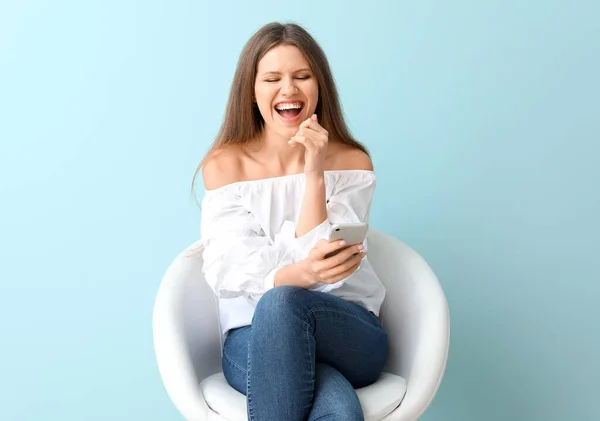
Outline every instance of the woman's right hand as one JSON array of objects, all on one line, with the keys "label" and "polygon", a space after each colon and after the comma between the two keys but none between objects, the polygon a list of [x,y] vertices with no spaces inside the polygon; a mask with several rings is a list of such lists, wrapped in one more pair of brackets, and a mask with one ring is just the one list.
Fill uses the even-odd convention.
[{"label": "woman's right hand", "polygon": [[[302,276],[309,288],[319,283],[333,284],[346,278],[357,270],[360,263],[365,254],[362,244],[358,244],[347,246],[344,241],[334,241],[320,240],[310,252],[307,258],[297,264]],[[327,256],[334,252],[338,252],[332,256]]]},{"label": "woman's right hand", "polygon": [[323,177],[325,165],[325,160],[329,139],[329,133],[319,123],[315,113],[312,116],[300,124],[298,132],[288,141],[289,145],[293,147],[297,144],[302,144],[305,148],[305,162],[304,173],[308,176],[312,176]]}]

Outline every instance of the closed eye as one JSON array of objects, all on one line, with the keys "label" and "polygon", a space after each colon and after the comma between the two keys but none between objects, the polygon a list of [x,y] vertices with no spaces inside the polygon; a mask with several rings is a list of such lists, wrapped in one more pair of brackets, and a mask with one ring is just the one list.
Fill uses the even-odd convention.
[{"label": "closed eye", "polygon": [[[266,82],[273,83],[279,81],[279,79],[268,79],[264,81]],[[310,78],[310,76],[303,76],[301,77],[297,77],[296,79],[302,80],[306,80]]]}]

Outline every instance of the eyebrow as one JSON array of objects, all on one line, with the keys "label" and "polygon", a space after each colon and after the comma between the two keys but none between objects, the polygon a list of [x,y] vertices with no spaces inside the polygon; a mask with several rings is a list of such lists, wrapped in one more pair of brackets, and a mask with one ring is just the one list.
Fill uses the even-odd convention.
[{"label": "eyebrow", "polygon": [[[269,75],[279,75],[282,73],[278,71],[270,71],[262,74],[262,76]],[[311,69],[309,68],[303,68],[298,70],[297,70],[293,73],[298,73],[304,71],[309,71],[310,73]]]}]

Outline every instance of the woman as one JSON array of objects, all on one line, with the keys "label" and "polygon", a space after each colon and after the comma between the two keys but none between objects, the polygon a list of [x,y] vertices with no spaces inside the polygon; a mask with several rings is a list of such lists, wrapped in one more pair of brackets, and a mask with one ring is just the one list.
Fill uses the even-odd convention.
[{"label": "woman", "polygon": [[[350,135],[342,116],[337,92],[325,54],[312,37],[298,25],[273,23],[263,27],[250,39],[241,54],[230,95],[223,125],[214,145],[196,171],[195,178],[201,168],[206,190],[202,205],[201,228],[205,277],[218,298],[221,329],[226,337],[223,348],[223,370],[228,383],[246,396],[249,420],[285,421],[304,420],[363,420],[363,414],[354,389],[369,385],[378,379],[387,356],[387,336],[377,318],[386,291],[366,258],[363,245],[327,241],[333,223],[367,222],[375,183],[372,164],[366,149]],[[337,250],[339,254],[326,258],[326,254]]]}]

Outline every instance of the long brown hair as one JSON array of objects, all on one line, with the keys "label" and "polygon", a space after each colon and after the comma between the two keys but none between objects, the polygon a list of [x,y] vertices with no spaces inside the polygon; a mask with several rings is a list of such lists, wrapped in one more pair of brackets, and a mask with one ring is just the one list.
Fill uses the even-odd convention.
[{"label": "long brown hair", "polygon": [[215,151],[226,145],[246,143],[259,137],[264,129],[264,122],[257,105],[253,100],[258,63],[269,50],[280,45],[291,45],[296,47],[303,53],[318,83],[319,95],[315,112],[319,119],[319,124],[329,132],[329,137],[359,149],[368,154],[366,147],[352,137],[343,117],[338,93],[327,58],[320,46],[308,32],[300,26],[292,23],[284,24],[274,22],[261,27],[249,40],[241,52],[228,100],[224,120],[213,144],[195,171],[192,183],[192,194],[194,194],[195,181],[199,172],[209,156]]}]

